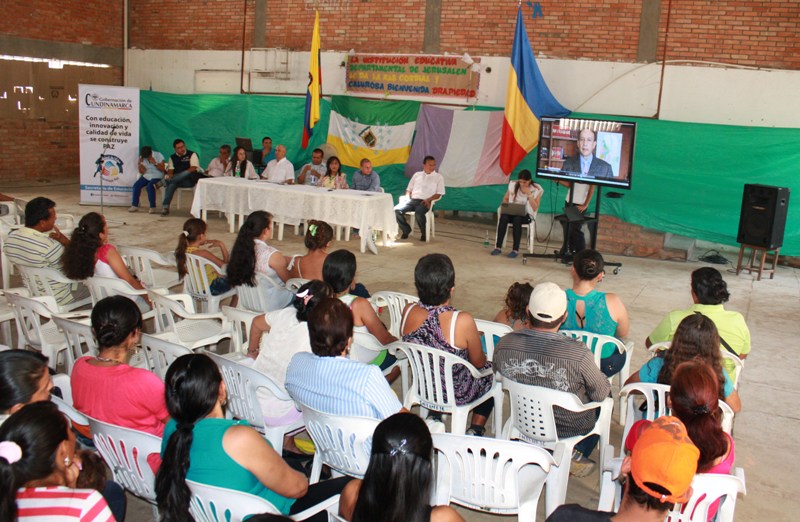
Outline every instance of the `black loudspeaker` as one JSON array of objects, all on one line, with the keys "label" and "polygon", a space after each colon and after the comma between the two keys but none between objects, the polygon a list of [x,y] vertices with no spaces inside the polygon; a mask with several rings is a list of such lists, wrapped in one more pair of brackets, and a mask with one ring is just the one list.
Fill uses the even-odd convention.
[{"label": "black loudspeaker", "polygon": [[744,189],[737,240],[738,243],[769,249],[781,248],[783,242],[789,201],[790,189],[785,187],[778,187],[755,184],[745,184]]}]

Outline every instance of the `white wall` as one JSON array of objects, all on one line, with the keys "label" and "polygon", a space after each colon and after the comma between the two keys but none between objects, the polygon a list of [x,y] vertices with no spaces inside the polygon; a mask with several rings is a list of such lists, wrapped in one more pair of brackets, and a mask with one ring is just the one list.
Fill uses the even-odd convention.
[{"label": "white wall", "polygon": [[[800,120],[800,71],[762,70],[668,64],[665,72],[660,115],[661,120],[774,127],[797,127]],[[551,90],[562,104],[573,111],[604,114],[653,117],[657,111],[661,64],[645,64],[575,60],[554,60],[539,58],[538,62]],[[177,93],[240,93],[241,51],[188,51],[131,49],[129,53],[128,86]],[[309,52],[288,52],[286,78],[254,73],[252,82],[253,92],[269,93],[305,94]],[[509,60],[503,57],[486,57],[481,59],[482,66],[492,72],[482,71],[477,104],[500,107],[504,106]],[[345,94],[345,69],[339,65],[347,58],[344,52],[324,52],[322,56],[323,94]],[[460,99],[431,98],[412,98],[433,103],[465,103]],[[245,88],[249,88],[250,75],[245,73]],[[262,62],[262,56],[247,59]],[[393,95],[391,99],[405,99]]]}]

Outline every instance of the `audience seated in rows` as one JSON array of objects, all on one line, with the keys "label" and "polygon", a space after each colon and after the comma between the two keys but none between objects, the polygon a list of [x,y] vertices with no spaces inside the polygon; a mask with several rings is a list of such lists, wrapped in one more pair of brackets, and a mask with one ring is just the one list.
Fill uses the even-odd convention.
[{"label": "audience seated in rows", "polygon": [[[420,258],[415,268],[414,276],[419,302],[407,305],[404,310],[400,329],[403,341],[415,343],[442,350],[466,360],[477,369],[491,368],[491,364],[482,349],[480,335],[473,317],[468,313],[459,311],[450,305],[455,285],[455,271],[450,258],[443,254],[429,254]],[[486,394],[494,383],[492,375],[475,379],[464,365],[458,365],[453,368],[453,380],[457,405],[469,403]],[[482,435],[485,430],[485,423],[494,406],[493,398],[488,397],[474,409],[468,434]],[[441,417],[434,413],[432,417],[436,420]]]},{"label": "audience seated in rows", "polygon": [[353,317],[347,306],[340,299],[324,298],[314,307],[308,318],[308,329],[312,353],[298,353],[293,356],[287,370],[285,387],[295,401],[327,414],[342,416],[364,417],[383,419],[401,410],[402,406],[377,366],[369,365],[347,358],[352,341],[353,329]]},{"label": "audience seated in rows", "polygon": [[[386,345],[397,340],[394,336],[389,333],[372,306],[366,298],[353,295],[356,285],[356,276],[357,264],[355,255],[348,250],[340,249],[330,254],[325,260],[323,267],[323,278],[331,287],[336,297],[349,307],[353,317],[354,325],[354,330],[371,334],[382,344]],[[396,363],[396,357],[384,350],[371,362],[384,370]],[[395,368],[388,376],[389,382],[393,382],[400,374],[399,368]]]},{"label": "audience seated in rows", "polygon": [[[39,353],[22,350],[9,350],[0,353],[0,425],[16,413],[31,403],[50,402],[50,393],[53,388],[53,382],[48,370],[47,359]],[[124,490],[116,483],[110,480],[106,480],[94,487],[100,491],[115,517],[120,522],[124,521],[126,506],[126,499]],[[7,520],[6,516],[0,516],[0,520]],[[89,466],[85,466],[88,475]],[[4,470],[1,474],[5,474],[8,470]]]},{"label": "audience seated in rows", "polygon": [[[155,487],[158,505],[163,522],[192,520],[189,511],[190,493],[186,480],[239,491],[259,496],[268,501],[284,515],[297,513],[325,499],[340,493],[349,478],[334,479],[309,486],[306,476],[287,465],[265,439],[244,421],[226,419],[222,409],[228,395],[218,367],[208,356],[200,353],[180,356],[169,368],[165,378],[167,407],[171,418],[165,429],[162,444],[162,464],[157,475]],[[309,520],[327,520],[327,514],[323,512],[317,517]]]},{"label": "audience seated in rows", "polygon": [[[722,430],[722,412],[719,406],[719,384],[717,376],[712,368],[704,362],[693,360],[679,364],[671,380],[670,392],[667,398],[672,414],[683,422],[690,438],[700,452],[697,473],[713,473],[726,475],[730,473],[735,459],[735,448],[733,438]],[[645,420],[641,420],[633,425],[625,443],[626,451],[631,451],[641,433],[652,422]],[[719,501],[709,508],[708,521],[713,520],[718,508]]]},{"label": "audience seated in rows", "polygon": [[492,321],[507,325],[514,330],[519,330],[525,328],[530,328],[527,310],[528,304],[533,287],[528,283],[523,283],[515,282],[509,287],[504,300],[504,307],[496,315]]},{"label": "audience seated in rows", "polygon": [[[543,282],[536,285],[531,294],[528,307],[529,320],[531,328],[509,333],[499,340],[496,346],[493,359],[494,371],[501,374],[503,378],[524,384],[539,386],[575,394],[584,403],[601,401],[610,395],[611,387],[608,380],[595,363],[593,355],[580,340],[569,338],[557,332],[567,315],[567,294],[553,282]],[[557,409],[554,414],[559,437],[572,437],[588,433],[595,425],[596,413],[592,411],[573,413]],[[596,435],[590,435],[576,445],[572,457],[571,474],[581,477],[590,474],[596,465],[589,457],[600,438]]]},{"label": "audience seated in rows", "polygon": [[[229,258],[228,250],[223,241],[207,238],[207,223],[200,218],[190,218],[184,223],[182,232],[178,237],[178,242],[175,253],[179,278],[183,279],[187,274],[187,261],[186,254],[192,254],[203,258],[211,262],[221,271],[228,262]],[[218,295],[228,292],[231,288],[227,278],[211,267],[206,267],[211,295]],[[213,248],[219,251],[219,256],[208,249]],[[231,306],[236,306],[235,296]]]},{"label": "audience seated in rows", "polygon": [[[703,267],[691,272],[691,293],[694,303],[689,309],[672,311],[659,323],[646,340],[647,348],[652,344],[671,340],[680,322],[687,316],[694,313],[702,313],[713,321],[718,331],[722,347],[743,360],[747,357],[751,349],[750,333],[743,316],[739,312],[725,310],[723,304],[729,300],[730,294],[720,272],[713,267]],[[723,363],[727,373],[732,376],[734,368],[732,363]]]},{"label": "audience seated in rows", "polygon": [[[63,260],[64,273],[68,278],[76,280],[83,280],[93,276],[97,276],[122,279],[135,289],[144,290],[143,284],[131,274],[126,264],[114,246],[110,244],[107,224],[104,216],[95,212],[90,212],[82,217],[77,227],[73,232],[71,240],[64,253]],[[137,295],[131,297],[143,312],[150,311],[150,305],[145,297]]]},{"label": "audience seated in rows", "polygon": [[328,250],[332,245],[334,234],[333,228],[327,222],[316,220],[308,220],[306,227],[306,231],[304,239],[304,244],[308,251],[305,255],[298,255],[291,258],[287,267],[290,277],[294,278],[313,279],[322,280],[322,270],[323,264],[328,254]]},{"label": "audience seated in rows", "polygon": [[[25,207],[25,226],[10,232],[4,244],[4,253],[11,262],[21,267],[36,268],[47,268],[61,271],[62,261],[65,251],[65,247],[69,245],[70,241],[56,226],[57,215],[55,202],[45,197],[37,197],[30,200]],[[77,284],[53,283],[56,301],[61,307],[87,298],[89,294],[85,286]]]},{"label": "audience seated in rows", "polygon": [[686,502],[692,495],[691,483],[697,470],[699,452],[690,439],[682,422],[674,417],[665,416],[658,419],[644,431],[633,448],[632,454],[624,459],[621,469],[625,485],[621,503],[618,513],[593,511],[574,504],[560,506],[547,518],[546,522],[572,522],[578,520],[586,522],[609,522],[613,520],[628,520],[640,522],[662,522],[676,503]]},{"label": "audience seated in rows", "polygon": [[0,497],[0,520],[23,522],[27,520],[41,520],[41,505],[47,505],[47,518],[68,521],[114,521],[115,518],[102,495],[94,489],[76,489],[81,467],[80,457],[76,453],[76,442],[68,421],[53,403],[41,401],[26,405],[7,419],[0,428],[0,488],[4,492]]},{"label": "audience seated in rows", "polygon": [[659,352],[628,379],[626,383],[644,382],[653,383],[670,384],[674,373],[679,364],[690,360],[698,359],[711,366],[718,378],[719,384],[719,398],[725,401],[735,413],[740,411],[741,405],[739,394],[734,388],[733,383],[728,374],[723,370],[719,336],[716,327],[710,318],[700,313],[694,313],[684,318],[676,328],[670,349]]},{"label": "audience seated in rows", "polygon": [[[598,334],[608,335],[620,339],[628,335],[629,323],[627,311],[621,299],[615,293],[605,293],[595,289],[597,284],[601,282],[605,274],[603,257],[597,250],[585,249],[575,255],[571,271],[573,282],[572,288],[566,290],[567,300],[567,318],[560,328],[564,330],[581,330]],[[606,376],[610,377],[618,373],[626,363],[626,353],[618,351],[614,344],[608,342],[602,347],[601,360],[601,370]]]},{"label": "audience seated in rows", "polygon": [[373,434],[370,461],[363,480],[356,479],[349,482],[343,491],[340,501],[340,515],[350,522],[369,522],[373,521],[392,522],[420,521],[441,522],[463,522],[463,518],[450,506],[431,506],[431,495],[434,477],[433,466],[433,442],[427,425],[417,416],[407,412],[392,415],[380,423]]},{"label": "audience seated in rows", "polygon": [[248,216],[239,231],[229,259],[227,273],[229,284],[233,287],[244,285],[255,286],[255,276],[256,272],[260,273],[277,281],[286,282],[290,277],[285,257],[275,248],[267,244],[266,240],[271,239],[273,231],[273,216],[267,211],[255,211]]},{"label": "audience seated in rows", "polygon": [[329,189],[347,189],[348,187],[345,174],[341,170],[341,163],[338,157],[334,156],[328,158],[326,164],[327,168],[325,174],[318,180],[318,186]]}]

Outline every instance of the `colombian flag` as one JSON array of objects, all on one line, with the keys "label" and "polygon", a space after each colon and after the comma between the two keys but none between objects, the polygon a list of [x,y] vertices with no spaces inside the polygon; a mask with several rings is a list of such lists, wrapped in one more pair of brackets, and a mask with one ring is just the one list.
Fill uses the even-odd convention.
[{"label": "colombian flag", "polygon": [[302,148],[306,150],[310,138],[313,132],[313,128],[320,118],[321,79],[320,49],[319,14],[317,10],[315,17],[312,40],[307,92],[302,143]]},{"label": "colombian flag", "polygon": [[551,93],[542,76],[535,59],[529,42],[520,8],[518,13],[512,51],[501,140],[500,167],[508,176],[517,165],[538,143],[539,131],[539,119],[543,116],[566,116],[571,112],[562,106]]}]

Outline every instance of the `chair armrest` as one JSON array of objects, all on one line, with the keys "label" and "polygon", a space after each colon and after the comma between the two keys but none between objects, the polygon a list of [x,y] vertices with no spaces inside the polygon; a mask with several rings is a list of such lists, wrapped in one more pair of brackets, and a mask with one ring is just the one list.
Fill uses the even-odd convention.
[{"label": "chair armrest", "polygon": [[295,514],[290,517],[292,520],[303,521],[318,513],[329,510],[329,508],[338,507],[340,495],[335,495],[299,513]]}]

